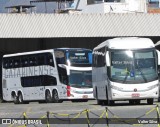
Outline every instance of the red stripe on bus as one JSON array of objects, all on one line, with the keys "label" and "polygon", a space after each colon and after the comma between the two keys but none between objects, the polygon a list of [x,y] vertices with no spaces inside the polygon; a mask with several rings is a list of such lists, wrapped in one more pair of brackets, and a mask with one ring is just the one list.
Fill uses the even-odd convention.
[{"label": "red stripe on bus", "polygon": [[67,96],[70,97],[70,86],[67,85]]}]

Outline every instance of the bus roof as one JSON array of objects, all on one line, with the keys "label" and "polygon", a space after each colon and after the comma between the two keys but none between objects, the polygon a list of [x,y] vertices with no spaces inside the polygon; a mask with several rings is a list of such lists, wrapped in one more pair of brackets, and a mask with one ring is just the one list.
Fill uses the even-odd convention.
[{"label": "bus roof", "polygon": [[8,54],[7,54],[2,57],[9,57],[18,56],[25,55],[36,54],[40,53],[53,52],[55,50],[63,50],[68,51],[66,50],[74,51],[83,50],[87,51],[85,50],[89,51],[93,51],[91,49],[79,48],[55,48],[55,49],[41,50],[36,51],[24,52],[20,53]]},{"label": "bus roof", "polygon": [[131,37],[124,37],[120,38],[116,38],[107,40],[103,42],[93,49],[95,50],[103,47],[107,47],[111,49],[140,49],[151,48],[155,47],[154,44],[151,39],[147,38]]},{"label": "bus roof", "polygon": [[58,50],[71,51],[75,51],[82,50],[93,51],[91,49],[81,48],[56,48],[53,50]]},{"label": "bus roof", "polygon": [[36,51],[24,52],[20,53],[8,54],[7,54],[2,57],[9,57],[18,56],[25,55],[36,54],[40,53],[53,52],[53,49],[49,49],[47,50],[40,50]]}]

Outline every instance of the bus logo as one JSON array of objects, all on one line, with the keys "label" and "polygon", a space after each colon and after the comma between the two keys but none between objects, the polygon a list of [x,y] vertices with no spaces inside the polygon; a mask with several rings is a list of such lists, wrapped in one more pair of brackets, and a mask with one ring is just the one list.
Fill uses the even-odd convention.
[{"label": "bus logo", "polygon": [[137,92],[137,89],[135,87],[134,92]]}]

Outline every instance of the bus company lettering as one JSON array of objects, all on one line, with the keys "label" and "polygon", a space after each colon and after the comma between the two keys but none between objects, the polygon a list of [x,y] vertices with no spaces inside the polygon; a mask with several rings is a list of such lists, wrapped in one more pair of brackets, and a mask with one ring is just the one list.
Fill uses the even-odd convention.
[{"label": "bus company lettering", "polygon": [[70,57],[71,61],[72,60],[76,59],[75,60],[81,59],[79,60],[84,59],[88,59],[84,56],[79,56],[81,57],[75,56]]},{"label": "bus company lettering", "polygon": [[127,64],[132,64],[132,61],[112,61],[113,66],[114,65]]},{"label": "bus company lettering", "polygon": [[10,78],[21,77],[29,76],[48,75],[54,75],[55,71],[53,68],[53,67],[47,65],[45,66],[39,66],[29,67],[19,68],[5,69],[4,72],[3,76],[6,78]]}]

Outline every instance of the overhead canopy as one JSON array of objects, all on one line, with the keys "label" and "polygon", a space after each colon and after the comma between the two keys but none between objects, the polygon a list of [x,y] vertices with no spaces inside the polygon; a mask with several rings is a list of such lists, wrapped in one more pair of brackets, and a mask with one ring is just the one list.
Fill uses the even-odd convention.
[{"label": "overhead canopy", "polygon": [[146,14],[142,13],[128,14],[56,14],[52,13],[54,14],[0,14],[0,38],[54,38],[59,37],[57,38],[65,37],[63,38],[72,37],[104,37],[127,36],[160,36],[160,15],[158,14]]}]

